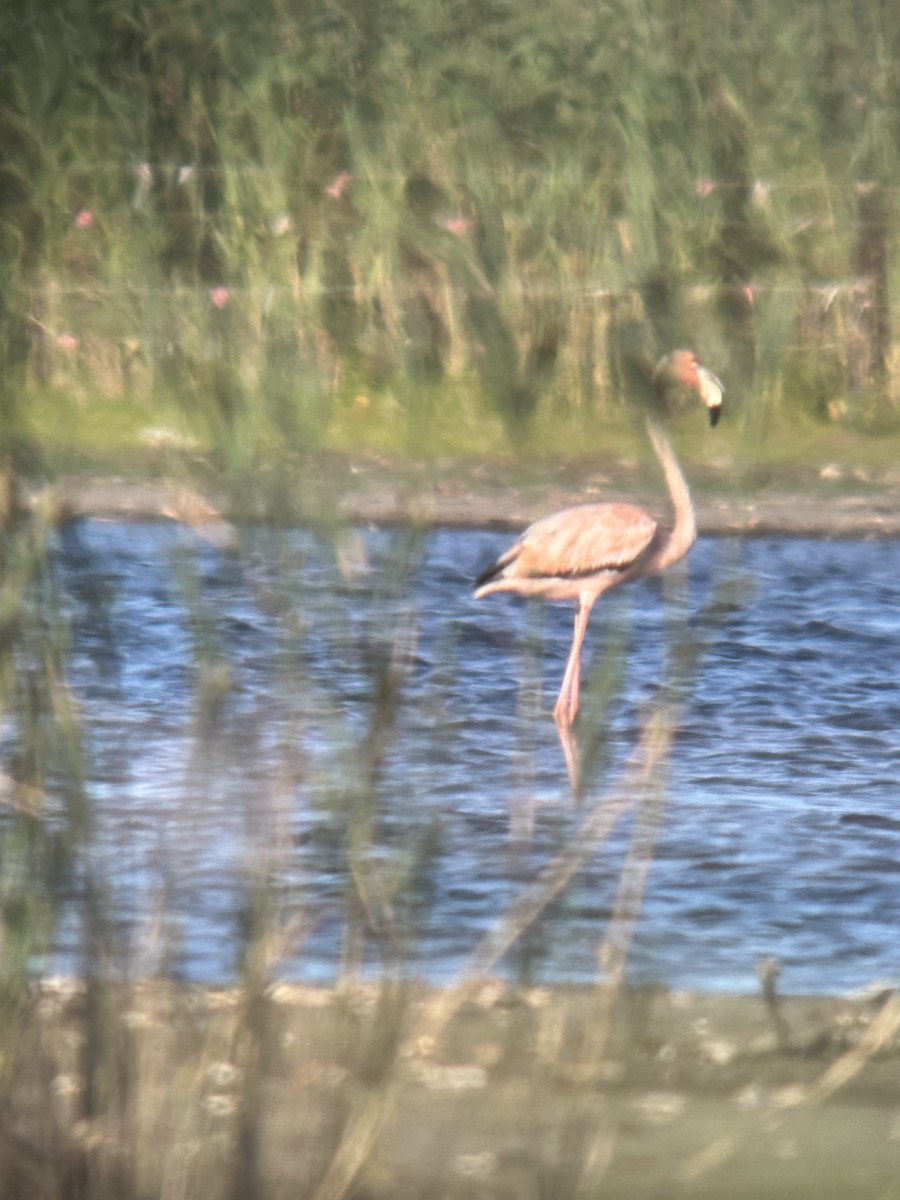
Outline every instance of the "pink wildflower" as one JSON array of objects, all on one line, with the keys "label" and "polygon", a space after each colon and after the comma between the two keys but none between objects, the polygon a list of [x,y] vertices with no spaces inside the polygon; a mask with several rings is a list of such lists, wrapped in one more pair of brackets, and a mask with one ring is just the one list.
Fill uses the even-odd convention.
[{"label": "pink wildflower", "polygon": [[55,339],[55,343],[58,348],[67,351],[72,351],[78,348],[78,341],[77,337],[69,332],[65,332],[57,335]]},{"label": "pink wildflower", "polygon": [[467,218],[461,215],[457,215],[446,219],[443,223],[443,228],[452,233],[458,236],[463,236],[469,231],[471,223]]},{"label": "pink wildflower", "polygon": [[230,298],[230,290],[224,286],[219,286],[210,290],[209,296],[213,304],[218,308],[223,309],[228,305]]},{"label": "pink wildflower", "polygon": [[345,170],[339,173],[332,181],[325,190],[328,195],[333,199],[340,199],[353,177],[351,171]]},{"label": "pink wildflower", "polygon": [[699,179],[695,185],[695,192],[701,198],[706,198],[716,191],[718,186],[717,182],[709,179]]},{"label": "pink wildflower", "polygon": [[75,226],[80,229],[87,229],[93,224],[94,218],[93,212],[88,208],[82,208],[76,215],[74,221]]}]

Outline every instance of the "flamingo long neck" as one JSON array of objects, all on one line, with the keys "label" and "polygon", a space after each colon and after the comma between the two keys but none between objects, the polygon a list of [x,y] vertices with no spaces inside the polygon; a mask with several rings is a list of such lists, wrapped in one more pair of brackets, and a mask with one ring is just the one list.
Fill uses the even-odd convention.
[{"label": "flamingo long neck", "polygon": [[653,568],[661,571],[680,559],[686,554],[696,540],[697,534],[695,515],[687,483],[666,434],[657,422],[648,417],[646,423],[649,436],[655,452],[662,466],[669,494],[674,510],[674,525],[654,557]]}]

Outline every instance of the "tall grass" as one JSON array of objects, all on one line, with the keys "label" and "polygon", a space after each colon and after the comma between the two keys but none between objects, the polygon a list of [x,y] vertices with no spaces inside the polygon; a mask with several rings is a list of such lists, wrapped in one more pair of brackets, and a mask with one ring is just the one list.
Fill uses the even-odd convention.
[{"label": "tall grass", "polygon": [[[257,741],[237,718],[226,650],[233,623],[218,575],[210,584],[203,557],[179,547],[172,566],[184,604],[193,702],[187,711],[198,839],[182,853],[207,852],[218,835],[202,797],[236,762],[241,772],[248,863],[233,978],[217,986],[192,985],[177,979],[177,934],[166,934],[166,907],[159,914],[155,953],[136,956],[108,911],[81,775],[79,747],[92,736],[63,701],[37,703],[64,677],[54,595],[38,554],[23,579],[38,631],[16,642],[33,703],[9,702],[5,716],[19,720],[16,741],[39,749],[41,798],[24,789],[2,815],[3,1023],[0,1039],[0,1190],[12,1200],[310,1196],[324,1198],[429,1194],[490,1196],[625,1194],[646,1159],[714,1188],[723,1163],[749,1156],[745,1183],[768,1162],[770,1137],[784,1144],[788,1109],[809,1110],[890,1054],[900,1023],[896,997],[849,1025],[846,1010],[817,1030],[815,1043],[797,1042],[794,1010],[785,1017],[770,976],[766,995],[777,1037],[749,1004],[734,1045],[715,1036],[719,1019],[627,988],[626,964],[663,815],[681,714],[722,614],[731,612],[741,593],[715,588],[698,614],[670,596],[662,679],[635,724],[635,742],[620,770],[610,772],[596,749],[586,745],[572,835],[513,894],[483,935],[468,935],[469,955],[452,985],[434,990],[411,976],[409,950],[420,924],[443,919],[429,885],[441,831],[423,836],[414,792],[398,802],[386,761],[403,750],[411,674],[416,670],[418,537],[399,532],[389,544],[371,619],[350,633],[335,615],[313,625],[311,592],[295,586],[306,568],[289,536],[275,532],[260,543],[232,547],[222,571],[243,573],[284,646]],[[527,940],[553,902],[568,889],[621,827],[620,873],[608,922],[597,921],[597,986],[558,991],[505,984],[499,965]],[[308,987],[292,980],[287,970],[329,903],[299,903],[280,882],[299,851],[291,811],[312,787],[303,748],[311,733],[322,748],[316,858],[339,858],[340,962],[334,987]],[[340,638],[347,667],[364,683],[353,704],[339,704],[304,665],[312,639]],[[82,924],[76,942],[83,966],[78,979],[45,978],[38,957],[74,896]],[[528,746],[535,740],[534,668],[525,646],[516,727]],[[623,697],[605,662],[584,700],[595,724]],[[438,713],[453,648],[445,646],[431,682],[416,695]],[[453,747],[437,718],[426,726],[436,772]],[[701,1108],[697,1124],[684,1136],[666,1113],[682,1104]],[[790,1143],[817,1164],[822,1139],[813,1126]],[[353,581],[350,547],[335,555],[335,572]],[[684,1021],[700,1050],[667,1024],[687,1010]],[[729,1194],[742,1194],[740,1168],[729,1178]]]},{"label": "tall grass", "polygon": [[[407,812],[403,840],[385,824],[395,785],[384,762],[402,750],[404,696],[417,660],[416,571],[422,552],[421,536],[400,531],[391,540],[369,620],[353,634],[334,615],[323,637],[343,639],[342,655],[366,686],[354,706],[339,705],[303,671],[303,651],[289,650],[289,678],[271,680],[270,708],[289,705],[291,740],[260,734],[271,760],[248,771],[250,757],[264,750],[236,726],[229,706],[228,618],[218,610],[200,559],[179,548],[172,566],[184,602],[193,686],[191,773],[202,796],[235,757],[244,769],[248,865],[232,987],[176,986],[178,945],[167,946],[165,907],[147,921],[160,926],[150,954],[136,953],[107,906],[108,889],[82,780],[81,752],[93,741],[90,725],[77,722],[65,682],[63,622],[44,545],[22,536],[23,569],[12,605],[20,620],[9,670],[6,721],[21,758],[12,762],[18,789],[2,816],[3,962],[0,1187],[9,1199],[91,1197],[282,1195],[295,1188],[323,1197],[355,1194],[356,1180],[369,1173],[412,1081],[441,1077],[444,1042],[456,1018],[628,811],[658,794],[681,693],[695,664],[682,644],[671,658],[672,677],[621,780],[609,790],[590,774],[584,781],[585,816],[575,837],[472,950],[457,987],[430,997],[408,979],[408,948],[427,912],[433,837]],[[326,749],[321,803],[333,810],[317,853],[338,855],[341,940],[337,988],[318,992],[278,982],[321,912],[292,902],[279,881],[295,848],[290,835],[297,788],[313,790],[298,756],[307,726]],[[285,585],[304,564],[289,562],[290,542],[274,536],[265,564],[252,547],[231,549],[232,570],[245,569],[264,609],[276,611],[286,647],[303,637],[311,597]],[[78,980],[41,980],[41,957],[57,938],[59,921],[74,908],[80,924],[71,949],[80,967]],[[295,1128],[294,1070],[306,1075],[314,1102],[303,1101],[304,1153],[278,1154],[283,1124]],[[428,736],[435,761],[447,753],[439,721]],[[352,579],[350,552],[337,547],[335,571]],[[116,605],[114,595],[85,596],[95,609]],[[633,918],[640,890],[632,888],[627,921]],[[373,960],[379,966],[372,984],[362,983]],[[204,828],[199,846],[217,837],[215,828]],[[289,1089],[274,1109],[271,1089]]]},{"label": "tall grass", "polygon": [[[694,631],[675,633],[667,686],[646,719],[624,780],[606,785],[603,746],[583,747],[585,817],[578,835],[473,950],[461,987],[422,1004],[404,977],[405,953],[427,885],[433,830],[417,826],[402,854],[386,861],[379,840],[385,760],[397,742],[418,627],[411,595],[419,534],[397,535],[396,573],[384,582],[385,626],[356,645],[367,701],[350,722],[317,691],[295,697],[297,723],[312,722],[332,750],[329,833],[342,857],[343,969],[350,980],[373,952],[383,972],[374,986],[331,994],[326,1017],[289,1025],[272,978],[310,931],[272,883],[291,837],[280,825],[298,770],[297,745],[280,744],[265,808],[277,831],[248,877],[235,988],[202,994],[139,978],[106,911],[105,880],[92,868],[92,812],[83,777],[87,738],[66,679],[67,628],[40,519],[20,519],[14,477],[63,464],[79,437],[117,459],[147,438],[178,447],[184,471],[215,470],[254,515],[274,513],[280,489],[310,479],[313,451],[371,445],[419,455],[493,449],[601,419],[613,424],[630,360],[690,340],[728,377],[744,434],[756,443],[798,412],[880,430],[896,427],[897,365],[891,342],[899,30],[886,6],[743,4],[541,3],[272,2],[11,3],[0,18],[0,131],[7,152],[0,175],[0,697],[0,953],[0,1183],[8,1197],[89,1197],[389,1194],[378,1150],[408,1083],[444,1078],[442,1054],[499,958],[520,942],[621,816],[638,813],[609,939],[597,950],[610,986],[594,1012],[582,1079],[603,1080],[627,948],[656,831],[679,707],[699,658]],[[199,567],[180,560],[195,684],[195,765],[226,739],[230,664]],[[279,1183],[270,1178],[274,1121],[267,1098],[288,1061],[314,1097],[303,1112],[312,1134]],[[603,1181],[606,1148],[563,1125],[582,1157],[558,1155],[557,1174],[535,1172],[537,1193],[587,1195]],[[83,980],[54,987],[34,983],[76,895]],[[302,600],[261,584],[288,641],[304,631]],[[340,525],[328,496],[318,508],[329,536]],[[170,962],[162,910],[159,962]]]},{"label": "tall grass", "polygon": [[219,6],[86,6],[71,0],[63,6],[9,6],[4,28],[4,114],[11,199],[1,213],[7,254],[5,353],[21,355],[30,402],[49,393],[84,426],[101,396],[131,419],[132,434],[159,414],[187,438],[258,461],[279,449],[365,442],[377,428],[398,449],[435,453],[523,435],[538,414],[607,411],[617,398],[614,361],[621,320],[645,322],[652,351],[691,340],[730,378],[750,434],[785,412],[884,428],[896,410],[896,367],[890,341],[897,160],[897,30],[882,4],[864,5],[852,22],[837,2],[788,13],[777,3],[683,7],[621,0],[599,6],[566,0],[547,6],[366,4]]}]

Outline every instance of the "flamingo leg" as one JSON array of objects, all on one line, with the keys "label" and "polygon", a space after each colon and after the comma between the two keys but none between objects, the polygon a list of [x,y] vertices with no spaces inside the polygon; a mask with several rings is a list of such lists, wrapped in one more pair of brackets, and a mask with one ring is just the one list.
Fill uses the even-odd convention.
[{"label": "flamingo leg", "polygon": [[576,730],[570,725],[557,722],[557,729],[567,768],[568,775],[573,796],[577,801],[581,795],[580,749]]},{"label": "flamingo leg", "polygon": [[575,617],[573,639],[560,691],[554,710],[554,717],[558,726],[570,727],[578,713],[580,694],[580,672],[581,652],[592,604],[579,599]]}]

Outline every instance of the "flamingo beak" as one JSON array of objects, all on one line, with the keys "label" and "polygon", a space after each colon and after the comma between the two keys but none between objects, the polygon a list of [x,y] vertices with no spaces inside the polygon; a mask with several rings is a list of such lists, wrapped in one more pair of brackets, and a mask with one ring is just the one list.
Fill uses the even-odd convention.
[{"label": "flamingo beak", "polygon": [[698,363],[696,369],[699,385],[700,394],[709,412],[711,426],[716,427],[720,416],[724,391],[724,387],[716,375],[703,365]]}]

